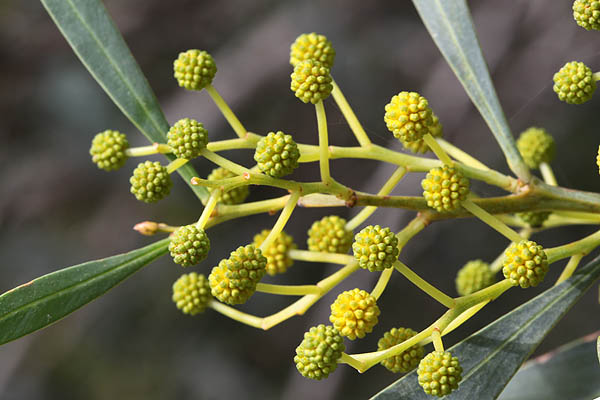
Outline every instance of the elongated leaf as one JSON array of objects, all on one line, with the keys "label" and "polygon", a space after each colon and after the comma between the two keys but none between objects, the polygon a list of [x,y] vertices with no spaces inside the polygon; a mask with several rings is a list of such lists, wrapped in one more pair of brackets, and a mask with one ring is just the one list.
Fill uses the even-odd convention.
[{"label": "elongated leaf", "polygon": [[[151,142],[166,143],[166,136],[169,126],[153,92],[139,66],[133,57],[120,33],[100,0],[40,0],[83,64],[124,114]],[[202,201],[206,201],[209,192],[203,187],[191,185],[190,179],[198,175],[188,163],[177,170],[183,178]],[[171,155],[166,155],[171,161],[175,158]]]},{"label": "elongated leaf", "polygon": [[436,44],[493,133],[504,153],[510,168],[517,176],[527,182],[531,176],[517,149],[510,129],[494,88],[475,33],[471,17],[465,0],[412,0],[426,27]]},{"label": "elongated leaf", "polygon": [[57,321],[106,292],[129,276],[160,256],[166,253],[169,239],[164,239],[145,247],[123,254],[81,264],[63,269],[43,276],[0,295],[0,344],[6,343],[49,325]]},{"label": "elongated leaf", "polygon": [[540,399],[549,400],[587,400],[597,398],[600,394],[600,370],[595,352],[595,336],[573,342],[527,363],[522,367],[500,395],[499,400],[536,400]]},{"label": "elongated leaf", "polygon": [[[458,358],[463,369],[463,379],[458,389],[447,397],[447,399],[476,399],[480,400],[495,399],[523,363],[546,335],[577,300],[600,277],[600,258],[596,258],[566,281],[548,290],[497,320],[449,349]],[[418,384],[416,372],[414,370],[372,398],[380,400],[393,399],[430,400]]]}]

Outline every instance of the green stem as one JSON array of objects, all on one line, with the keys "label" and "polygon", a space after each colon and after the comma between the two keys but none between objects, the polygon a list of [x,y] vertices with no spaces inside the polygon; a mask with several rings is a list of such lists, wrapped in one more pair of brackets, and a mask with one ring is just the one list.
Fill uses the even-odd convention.
[{"label": "green stem", "polygon": [[355,261],[354,256],[345,254],[338,253],[334,253],[316,252],[304,250],[289,250],[288,255],[294,260],[311,262],[324,263],[343,264],[347,264]]},{"label": "green stem", "polygon": [[210,142],[207,145],[207,149],[214,152],[237,149],[254,149],[258,141],[253,138],[247,137],[243,138],[229,139],[220,141]]},{"label": "green stem", "polygon": [[166,166],[167,172],[167,173],[171,174],[172,173],[182,166],[186,164],[188,161],[187,159],[179,158],[177,158],[171,162]]},{"label": "green stem", "polygon": [[429,133],[428,133],[423,136],[424,141],[435,154],[439,160],[446,165],[450,166],[450,167],[454,165],[454,163],[448,155],[444,150],[438,143],[434,137]]},{"label": "green stem", "polygon": [[453,308],[455,304],[455,300],[430,284],[422,278],[415,273],[408,267],[404,263],[397,261],[393,264],[397,271],[403,275],[416,286],[434,299],[448,308]]},{"label": "green stem", "polygon": [[273,242],[280,234],[291,216],[300,196],[300,192],[293,192],[287,201],[276,222],[268,235],[260,246],[259,249],[264,253],[267,248],[269,248]]},{"label": "green stem", "polygon": [[379,299],[380,295],[381,296],[385,289],[390,279],[393,272],[393,268],[385,268],[381,273],[378,280],[376,285],[371,294],[375,299]]},{"label": "green stem", "polygon": [[[407,169],[401,166],[396,169],[392,175],[381,188],[377,195],[380,196],[384,196],[388,195],[405,175],[407,173]],[[373,206],[367,206],[362,210],[346,224],[346,230],[353,230],[366,220],[370,216],[376,211],[377,207]]]},{"label": "green stem", "polygon": [[563,270],[561,274],[557,280],[555,284],[556,285],[560,284],[562,282],[572,276],[572,275],[579,264],[581,260],[584,256],[584,254],[576,254],[572,256],[571,256],[569,261]]},{"label": "green stem", "polygon": [[435,351],[442,352],[444,352],[444,348],[439,329],[434,328],[432,332],[432,339],[434,346]]},{"label": "green stem", "polygon": [[137,157],[151,155],[160,153],[163,154],[172,153],[172,148],[166,144],[154,143],[153,145],[137,147],[133,148],[129,148],[125,150],[125,154],[130,157]]},{"label": "green stem", "polygon": [[224,100],[213,86],[209,84],[206,88],[208,93],[214,102],[221,112],[232,128],[240,138],[244,138],[246,136],[247,132],[242,124]]},{"label": "green stem", "polygon": [[337,104],[351,129],[360,145],[364,147],[370,145],[371,141],[360,123],[353,110],[347,101],[341,90],[338,86],[334,79],[332,82],[333,88],[332,95]]},{"label": "green stem", "polygon": [[258,328],[262,328],[263,319],[240,311],[236,309],[219,302],[215,300],[209,302],[208,306],[214,310],[234,320],[253,327]]},{"label": "green stem", "polygon": [[289,306],[276,313],[264,318],[261,325],[262,329],[266,330],[296,315],[303,315],[309,308],[338,284],[349,276],[359,268],[357,263],[355,261],[350,263],[333,274],[317,283],[317,285],[322,290],[320,295],[306,295]]},{"label": "green stem", "polygon": [[402,252],[402,249],[406,244],[411,239],[428,225],[429,222],[425,214],[419,214],[405,226],[406,227],[396,234],[398,241],[398,247]]},{"label": "green stem", "polygon": [[318,126],[319,148],[319,160],[321,179],[323,183],[328,183],[331,179],[329,166],[328,133],[326,115],[322,101],[315,104]]},{"label": "green stem", "polygon": [[256,289],[257,292],[280,295],[300,296],[309,295],[307,294],[319,295],[321,294],[321,290],[318,286],[314,285],[285,285],[269,284],[258,282]]},{"label": "green stem", "polygon": [[211,216],[219,198],[221,194],[221,190],[217,189],[212,191],[208,201],[199,219],[196,224],[197,229],[205,229],[207,223]]},{"label": "green stem", "polygon": [[230,205],[218,204],[212,217],[208,222],[207,227],[213,226],[229,220],[251,215],[266,213],[274,213],[284,207],[291,195],[287,195],[281,197],[236,205]]},{"label": "green stem", "polygon": [[475,204],[471,200],[467,199],[461,203],[462,206],[478,218],[513,242],[519,242],[524,239],[516,232],[500,220],[480,207]]},{"label": "green stem", "polygon": [[458,161],[468,166],[482,170],[490,171],[490,168],[478,160],[462,150],[441,138],[437,138],[436,140],[439,145],[451,156]]},{"label": "green stem", "polygon": [[249,174],[250,170],[221,156],[205,148],[200,151],[201,155],[210,161],[221,167],[226,169],[236,174],[236,175],[240,175]]},{"label": "green stem", "polygon": [[587,254],[600,244],[600,231],[597,232],[577,241],[557,247],[545,249],[549,264],[550,264],[559,260],[565,258],[578,254]]},{"label": "green stem", "polygon": [[553,186],[558,186],[558,184],[552,169],[550,165],[546,162],[542,162],[539,166],[542,176],[547,184]]}]

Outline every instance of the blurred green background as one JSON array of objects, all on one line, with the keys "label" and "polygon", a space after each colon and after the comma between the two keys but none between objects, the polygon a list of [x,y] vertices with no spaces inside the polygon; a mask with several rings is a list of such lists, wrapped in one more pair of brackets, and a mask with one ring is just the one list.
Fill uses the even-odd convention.
[{"label": "blurred green background", "polygon": [[[190,93],[179,88],[172,76],[172,62],[179,52],[194,47],[212,52],[219,68],[214,84],[250,131],[261,133],[282,129],[303,143],[317,143],[314,108],[297,101],[289,89],[289,46],[300,33],[315,31],[327,35],[338,50],[332,73],[374,141],[400,151],[401,146],[384,127],[383,106],[400,90],[415,90],[427,97],[443,125],[445,138],[502,172],[508,171],[497,144],[425,30],[410,2],[318,1],[203,1],[107,0],[106,5],[152,85],[170,123],[186,116],[204,122],[213,141],[233,137],[233,133],[206,93]],[[312,382],[298,375],[293,363],[294,350],[309,327],[327,321],[330,304],[340,291],[356,287],[370,290],[377,276],[361,270],[303,315],[265,332],[239,324],[211,311],[191,319],[178,312],[171,301],[171,285],[183,271],[165,256],[101,298],[53,326],[0,348],[0,399],[187,399],[364,399],[399,378],[378,365],[362,375],[343,365],[326,381]],[[153,206],[137,202],[129,192],[128,178],[137,160],[115,173],[100,172],[89,159],[88,150],[93,135],[109,127],[127,133],[133,146],[147,143],[86,72],[39,2],[0,1],[0,235],[0,292],[62,267],[123,252],[152,242],[131,229],[140,220],[155,220],[177,225],[195,221],[203,208],[178,176],[171,197]],[[583,61],[597,71],[600,66],[597,32],[587,32],[573,22],[570,2],[524,1],[505,2],[483,0],[471,3],[476,29],[500,98],[515,134],[533,125],[544,127],[556,138],[559,150],[553,168],[561,185],[598,192],[600,185],[595,158],[600,136],[597,126],[599,98],[577,107],[559,102],[551,87],[553,73],[569,60]],[[492,261],[507,244],[505,239],[475,219],[433,223],[404,249],[400,259],[447,293],[455,294],[454,277],[459,267],[472,258]],[[443,308],[396,274],[379,302],[382,312],[379,325],[366,339],[347,343],[349,353],[375,350],[378,337],[395,325],[422,329],[441,313]],[[554,329],[537,351],[543,352],[600,328],[598,292],[595,286]],[[255,216],[211,228],[212,251],[208,259],[194,270],[205,273],[231,250],[250,241],[254,233],[273,224],[276,216]],[[564,263],[555,264],[543,285],[533,289],[511,291],[445,339],[447,347],[550,286]],[[375,193],[394,168],[369,161],[333,161],[333,177],[357,189]],[[354,209],[297,209],[286,229],[304,249],[307,230],[314,219],[334,212],[348,218],[359,211]],[[335,270],[334,266],[298,263],[283,277],[264,279],[269,282],[312,283]],[[325,101],[332,145],[355,145],[354,138],[332,99]],[[592,232],[593,227],[572,227],[549,231],[534,237],[546,246],[562,244]],[[258,294],[240,309],[262,315],[274,312],[294,299]],[[370,220],[399,230],[414,214],[401,210],[378,210]],[[419,195],[421,174],[412,174],[403,180],[394,194]],[[304,165],[292,178],[309,180],[318,177],[318,165]],[[250,200],[259,200],[281,194],[275,189],[254,188]],[[230,152],[233,159],[251,166],[252,152]],[[483,196],[499,193],[493,188],[475,183],[475,190]],[[205,177],[213,165],[197,159],[193,163]]]}]

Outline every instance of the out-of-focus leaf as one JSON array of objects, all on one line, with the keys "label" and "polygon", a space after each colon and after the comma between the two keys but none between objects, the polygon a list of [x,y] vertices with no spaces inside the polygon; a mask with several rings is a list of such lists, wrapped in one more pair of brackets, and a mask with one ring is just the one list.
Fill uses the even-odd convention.
[{"label": "out-of-focus leaf", "polygon": [[[463,369],[463,378],[458,389],[444,398],[451,399],[476,399],[480,400],[495,399],[502,391],[521,365],[535,349],[546,335],[562,317],[600,276],[600,258],[596,258],[564,282],[547,290],[449,349],[452,354],[458,358]],[[413,371],[397,381],[372,398],[380,400],[390,399],[431,400],[418,384],[416,371]]]},{"label": "out-of-focus leaf", "polygon": [[595,342],[596,334],[570,343],[550,353],[546,354],[526,363],[517,373],[500,395],[499,400],[536,400],[540,399],[549,400],[588,400],[600,396],[600,372],[595,352]]},{"label": "out-of-focus leaf", "polygon": [[77,309],[98,297],[149,263],[167,252],[168,238],[142,248],[126,253],[69,267],[43,276],[13,289],[0,296],[0,344],[4,344],[56,322]]},{"label": "out-of-focus leaf", "polygon": [[529,180],[531,176],[528,168],[523,161],[516,147],[514,139],[493,85],[475,33],[471,17],[465,0],[412,0],[426,27],[436,44],[491,130],[505,155],[508,165],[517,176],[525,181]]},{"label": "out-of-focus leaf", "polygon": [[[74,51],[91,74],[124,114],[151,142],[166,143],[166,134],[169,129],[169,125],[149,84],[103,4],[100,0],[40,0]],[[178,168],[178,172],[202,201],[207,201],[208,191],[203,187],[190,185],[191,178],[198,175],[190,164]],[[175,156],[167,155],[168,159],[173,160]]]}]

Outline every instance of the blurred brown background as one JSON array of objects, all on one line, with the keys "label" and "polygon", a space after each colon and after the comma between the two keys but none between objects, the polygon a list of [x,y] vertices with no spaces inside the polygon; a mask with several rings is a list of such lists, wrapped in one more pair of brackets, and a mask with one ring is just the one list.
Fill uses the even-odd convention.
[{"label": "blurred brown background", "polygon": [[[332,72],[369,133],[377,143],[402,149],[383,124],[383,106],[400,90],[417,90],[427,97],[444,126],[444,137],[501,171],[509,172],[494,139],[432,42],[410,2],[318,1],[105,1],[171,122],[186,116],[203,121],[214,141],[234,135],[206,93],[189,93],[179,88],[172,76],[172,59],[188,48],[206,49],[213,54],[219,69],[214,84],[249,129],[262,134],[274,129],[292,133],[298,142],[317,143],[314,109],[297,101],[289,89],[288,47],[300,33],[315,31],[327,35],[337,49],[337,60]],[[123,170],[109,174],[95,168],[87,154],[93,134],[108,128],[126,132],[134,146],[146,143],[83,68],[39,2],[0,1],[0,233],[0,292],[62,267],[127,251],[153,241],[130,229],[136,222],[149,219],[178,225],[196,220],[202,208],[179,177],[169,198],[155,205],[140,204],[129,193],[128,178],[137,161],[131,159]],[[104,296],[54,326],[0,348],[0,399],[188,399],[364,399],[399,378],[378,365],[362,375],[343,365],[328,380],[312,382],[297,374],[293,362],[294,351],[308,327],[327,322],[329,305],[340,291],[357,286],[369,290],[377,277],[362,270],[306,313],[266,332],[246,327],[210,311],[192,319],[178,312],[170,300],[172,283],[183,271],[165,256]],[[580,60],[599,70],[598,32],[587,32],[573,22],[570,1],[519,0],[511,3],[483,0],[471,3],[476,28],[500,98],[515,134],[532,125],[545,127],[556,137],[559,151],[553,168],[563,186],[598,191],[600,184],[594,157],[600,139],[597,124],[599,97],[579,107],[560,103],[551,89],[552,74],[567,61]],[[506,246],[506,239],[476,220],[434,223],[404,249],[401,259],[445,292],[455,295],[454,274],[469,259],[480,258],[491,261]],[[424,329],[443,309],[396,274],[379,302],[383,313],[374,332],[363,340],[347,344],[349,353],[375,350],[378,337],[393,325]],[[600,328],[598,293],[595,286],[554,330],[538,350],[542,352]],[[250,241],[254,233],[271,225],[276,217],[258,216],[219,226],[209,232],[213,246],[209,259],[194,270],[205,273],[234,247]],[[447,347],[550,286],[564,263],[554,265],[544,285],[535,289],[511,291],[446,339]],[[394,167],[370,162],[334,161],[332,167],[334,177],[358,189],[375,193]],[[313,220],[333,212],[352,217],[358,210],[298,209],[286,229],[304,249],[307,228]],[[332,271],[333,266],[297,263],[287,275],[268,282],[313,283]],[[355,145],[354,139],[332,99],[326,102],[332,145]],[[546,246],[558,245],[590,233],[591,227],[571,227],[539,234],[536,238]],[[292,299],[258,294],[242,309],[265,316],[288,304]],[[413,214],[398,210],[379,210],[371,220],[399,231]],[[394,193],[418,195],[420,174],[406,177]],[[303,165],[293,178],[309,180],[318,176],[317,165]],[[255,188],[250,201],[279,195],[277,190]],[[229,153],[237,161],[251,165],[251,152]],[[199,159],[193,163],[205,176],[213,166]],[[496,189],[475,184],[480,195],[497,194]]]}]

